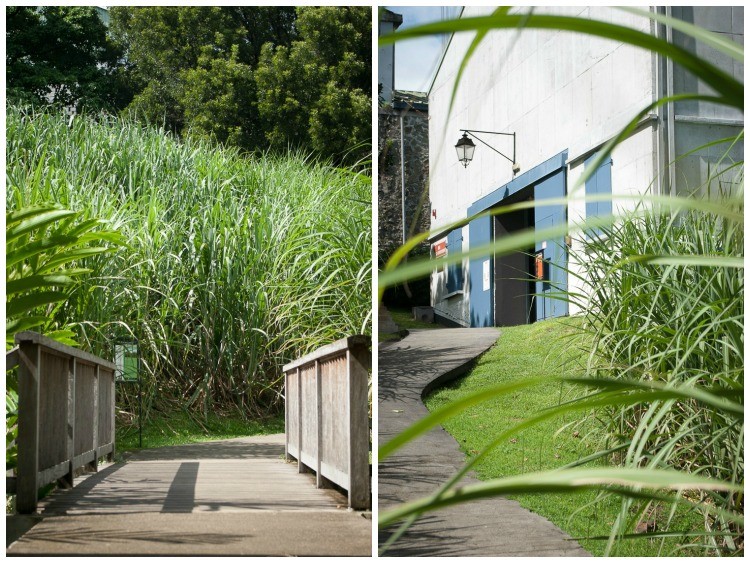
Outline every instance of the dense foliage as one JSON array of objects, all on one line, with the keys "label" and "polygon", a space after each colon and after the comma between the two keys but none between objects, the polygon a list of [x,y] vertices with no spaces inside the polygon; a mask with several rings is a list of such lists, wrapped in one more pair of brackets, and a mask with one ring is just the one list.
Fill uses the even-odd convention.
[{"label": "dense foliage", "polygon": [[81,220],[104,219],[109,229],[121,233],[123,244],[110,253],[84,258],[70,265],[93,270],[60,307],[43,310],[63,326],[73,326],[82,345],[110,358],[113,339],[137,337],[142,355],[148,407],[176,400],[181,406],[206,412],[238,407],[246,415],[264,416],[280,406],[280,367],[290,359],[348,334],[369,332],[371,227],[370,176],[317,163],[298,156],[245,158],[235,149],[216,150],[210,143],[192,139],[181,144],[163,131],[111,118],[75,118],[69,128],[63,113],[32,112],[10,106],[7,113],[7,207],[12,210],[53,202],[78,213]]},{"label": "dense foliage", "polygon": [[357,147],[358,142],[369,141],[371,128],[371,49],[370,40],[371,12],[368,6],[343,8],[327,6],[319,8],[299,7],[296,25],[300,37],[289,47],[273,47],[270,43],[264,46],[256,76],[259,100],[258,107],[268,142],[274,147],[309,146],[318,153],[332,155],[338,160],[345,158],[350,151],[355,158],[363,154],[364,147]]},{"label": "dense foliage", "polygon": [[[124,113],[178,134],[208,138],[249,151],[300,149],[339,163],[352,164],[367,156],[370,136],[371,7],[317,7],[199,6],[113,7],[108,11],[96,7],[7,7],[7,81],[12,99],[41,104],[49,102]],[[108,29],[99,15],[109,19]]]},{"label": "dense foliage", "polygon": [[8,6],[6,10],[6,78],[8,98],[41,104],[48,102],[91,109],[112,108],[127,102],[122,73],[118,66],[120,51],[107,35],[107,29],[94,8],[57,6],[42,7]]},{"label": "dense foliage", "polygon": [[[63,305],[73,293],[80,279],[91,273],[91,269],[75,266],[83,259],[106,253],[120,242],[119,233],[104,230],[101,222],[94,219],[81,221],[78,213],[49,204],[29,207],[20,206],[6,214],[6,272],[5,276],[6,308],[6,348],[12,348],[17,332],[32,330],[69,345],[75,345],[75,332],[70,325],[56,318],[56,310]],[[17,443],[18,390],[17,369],[6,371],[6,469],[14,469],[17,459]]]},{"label": "dense foliage", "polygon": [[[681,386],[696,393],[679,398],[623,405],[597,410],[596,417],[602,424],[602,450],[619,449],[612,462],[624,467],[667,468],[703,475],[741,487],[744,481],[744,421],[723,399],[742,405],[744,382],[744,273],[732,263],[743,255],[744,235],[741,223],[707,212],[694,210],[683,213],[649,213],[630,217],[602,230],[603,237],[586,238],[578,259],[587,263],[585,274],[590,293],[586,301],[586,325],[593,338],[589,371],[596,377],[631,384]],[[725,512],[704,512],[708,536],[704,543],[721,554],[742,551],[742,528],[731,515],[743,514],[744,496],[736,491],[700,491],[698,499]],[[630,530],[637,519],[650,520],[665,507],[655,499],[634,499],[623,500],[623,510],[617,521],[620,531]],[[719,199],[727,212],[743,213],[742,198]],[[670,526],[668,519],[659,518],[660,530]],[[718,400],[712,403],[701,399],[701,392]],[[700,257],[711,257],[713,264],[700,261]]]},{"label": "dense foliage", "polygon": [[259,145],[263,138],[258,121],[253,73],[263,43],[287,44],[293,36],[295,13],[293,8],[196,6],[192,7],[132,7],[120,6],[111,8],[111,31],[118,44],[122,45],[127,55],[128,74],[135,84],[136,95],[126,109],[129,113],[175,132],[187,131],[251,149]]}]

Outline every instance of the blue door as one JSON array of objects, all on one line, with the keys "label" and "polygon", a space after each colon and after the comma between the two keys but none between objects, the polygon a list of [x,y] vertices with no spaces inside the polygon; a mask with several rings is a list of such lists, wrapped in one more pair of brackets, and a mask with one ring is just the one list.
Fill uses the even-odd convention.
[{"label": "blue door", "polygon": [[[540,320],[553,317],[568,315],[568,302],[554,297],[567,289],[567,249],[563,235],[552,238],[537,238],[535,251],[541,254],[546,262],[544,270],[545,280],[536,282],[536,319]],[[566,196],[566,184],[564,168],[534,186],[535,212],[535,231],[552,227],[567,224],[566,206],[564,204],[540,205],[541,200],[553,198],[560,198]]]},{"label": "blue door", "polygon": [[[493,270],[492,259],[489,255],[478,258],[471,258],[470,263],[469,291],[470,297],[470,327],[486,327],[493,326],[492,285],[492,279],[486,280]],[[469,224],[469,241],[472,248],[476,248],[488,244],[492,241],[492,216],[487,216],[472,220]]]},{"label": "blue door", "polygon": [[[499,205],[525,188],[533,188],[535,200],[563,197],[566,193],[565,174],[566,150],[552,157],[474,202],[467,210],[467,216],[471,217]],[[536,249],[542,249],[545,259],[553,261],[548,269],[550,276],[546,283],[535,283],[537,293],[542,294],[542,299],[538,299],[536,320],[557,316],[562,316],[568,313],[567,303],[553,299],[554,285],[564,290],[567,285],[567,275],[563,268],[567,268],[567,252],[564,246],[564,236],[550,240],[537,240]],[[494,326],[494,303],[495,265],[491,256],[470,259],[468,286],[469,296],[470,322],[472,327]],[[487,244],[493,240],[493,217],[483,217],[470,221],[469,226],[469,247],[473,249]],[[534,227],[536,229],[567,223],[566,207],[558,204],[542,206],[536,209]]]}]

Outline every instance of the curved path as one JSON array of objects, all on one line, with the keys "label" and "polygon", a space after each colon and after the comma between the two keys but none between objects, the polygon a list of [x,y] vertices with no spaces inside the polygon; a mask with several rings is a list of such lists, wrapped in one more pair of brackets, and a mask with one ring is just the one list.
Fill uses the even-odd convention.
[{"label": "curved path", "polygon": [[[459,505],[423,515],[386,554],[392,556],[585,556],[590,555],[549,521],[522,508],[517,502],[502,497]],[[378,434],[381,445],[428,413],[421,399],[429,390],[468,371],[474,359],[492,346],[500,334],[498,328],[473,329],[412,330],[407,337],[397,343],[386,343],[379,348],[378,384],[379,388]],[[439,426],[410,443],[378,465],[378,509],[383,510],[396,504],[428,495],[455,473],[464,463],[465,457],[452,437]],[[379,543],[388,539],[390,529],[380,533]],[[461,483],[468,484],[478,480],[467,476]]]},{"label": "curved path", "polygon": [[367,514],[348,511],[346,498],[332,489],[316,489],[310,474],[298,474],[297,465],[284,462],[284,434],[277,434],[144,450],[127,456],[126,461],[100,468],[99,472],[77,480],[74,489],[57,491],[39,504],[38,523],[7,548],[7,555],[242,555],[369,556],[371,552],[372,521]]}]

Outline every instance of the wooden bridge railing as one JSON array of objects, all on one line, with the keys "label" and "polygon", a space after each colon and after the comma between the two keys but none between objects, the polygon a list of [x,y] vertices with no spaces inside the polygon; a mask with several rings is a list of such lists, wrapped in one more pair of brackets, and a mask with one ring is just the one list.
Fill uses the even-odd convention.
[{"label": "wooden bridge railing", "polygon": [[[16,504],[18,513],[32,513],[37,509],[37,489],[58,479],[72,486],[75,471],[84,466],[96,472],[98,459],[105,456],[111,461],[114,456],[115,428],[115,365],[91,354],[63,344],[33,332],[20,332],[15,337],[16,347],[6,354],[6,370],[18,366],[19,405],[17,446],[18,450],[17,476],[15,480]],[[11,479],[7,484],[11,490],[14,484]]]},{"label": "wooden bridge railing", "polygon": [[285,382],[286,457],[297,459],[300,473],[310,469],[316,472],[317,488],[324,487],[327,479],[348,491],[349,507],[357,509],[369,509],[371,502],[369,460],[368,377],[371,362],[370,339],[364,336],[352,336],[323,347],[284,366]]}]

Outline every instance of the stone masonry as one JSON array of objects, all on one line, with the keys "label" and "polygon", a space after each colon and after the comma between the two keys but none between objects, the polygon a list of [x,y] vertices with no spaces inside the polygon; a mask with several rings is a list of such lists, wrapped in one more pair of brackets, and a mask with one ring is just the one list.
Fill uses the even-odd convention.
[{"label": "stone masonry", "polygon": [[[430,230],[430,205],[428,187],[429,166],[428,137],[428,113],[424,95],[395,91],[392,104],[381,108],[379,112],[378,137],[378,154],[379,164],[378,187],[379,226],[378,239],[379,257],[382,262],[402,244],[403,230],[401,192],[401,117],[403,117],[404,139],[404,163],[407,239],[414,234]],[[425,245],[421,252],[429,252],[429,245]]]}]

